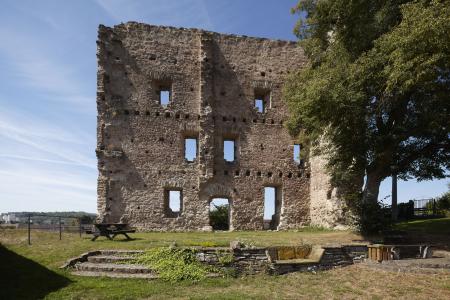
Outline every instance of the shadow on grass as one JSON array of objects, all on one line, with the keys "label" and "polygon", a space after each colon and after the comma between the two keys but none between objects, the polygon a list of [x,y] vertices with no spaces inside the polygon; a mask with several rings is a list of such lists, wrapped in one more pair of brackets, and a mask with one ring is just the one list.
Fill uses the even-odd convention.
[{"label": "shadow on grass", "polygon": [[0,245],[0,299],[42,299],[48,294],[64,287],[71,283],[71,281],[65,277],[58,274],[31,260],[17,254]]},{"label": "shadow on grass", "polygon": [[131,242],[135,241],[144,240],[143,238],[133,238],[129,239],[123,238],[115,238],[111,240],[107,239],[106,237],[102,238],[99,237],[94,241],[91,242]]}]

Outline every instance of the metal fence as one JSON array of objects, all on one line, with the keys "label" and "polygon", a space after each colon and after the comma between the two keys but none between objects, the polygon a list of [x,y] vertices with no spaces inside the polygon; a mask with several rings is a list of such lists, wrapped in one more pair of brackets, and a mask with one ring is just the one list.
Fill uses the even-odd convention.
[{"label": "metal fence", "polygon": [[438,212],[436,204],[436,200],[432,198],[428,198],[430,199],[423,199],[413,200],[414,204],[414,216],[434,216],[438,215],[439,212]]},{"label": "metal fence", "polygon": [[54,215],[38,214],[28,214],[25,221],[18,224],[17,228],[26,228],[28,236],[28,244],[31,245],[31,236],[32,230],[36,230],[51,231],[59,233],[59,240],[62,240],[62,233],[65,232],[78,233],[80,237],[89,229],[92,229],[93,223],[83,223],[81,217],[63,216]]}]

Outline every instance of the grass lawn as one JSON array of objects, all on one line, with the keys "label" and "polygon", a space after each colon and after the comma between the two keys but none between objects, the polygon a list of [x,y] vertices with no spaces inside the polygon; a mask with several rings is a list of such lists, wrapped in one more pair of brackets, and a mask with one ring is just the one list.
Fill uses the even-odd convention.
[{"label": "grass lawn", "polygon": [[100,249],[142,249],[176,243],[183,246],[197,245],[203,242],[212,242],[218,245],[228,245],[229,241],[237,239],[252,243],[257,246],[294,244],[305,243],[322,244],[349,243],[362,238],[358,235],[350,232],[339,232],[309,229],[299,232],[230,232],[208,233],[134,233],[135,241],[110,241],[102,239],[92,242],[86,237],[81,238],[75,234],[64,234],[62,241],[58,241],[58,233],[32,231],[32,245],[28,247],[26,232],[19,230],[0,230],[0,299],[34,299],[38,298],[55,299],[283,299],[315,299],[368,298],[372,299],[399,298],[424,299],[432,297],[436,299],[450,299],[450,274],[442,274],[436,275],[400,274],[369,269],[357,265],[345,268],[316,273],[294,273],[282,276],[274,276],[260,275],[241,278],[227,278],[209,279],[197,283],[183,282],[174,284],[158,280],[119,279],[78,277],[58,268],[66,260],[89,250]]},{"label": "grass lawn", "polygon": [[396,224],[396,228],[399,229],[411,232],[429,233],[446,235],[450,238],[450,218],[437,218],[435,219],[430,219],[418,220],[403,222]]}]

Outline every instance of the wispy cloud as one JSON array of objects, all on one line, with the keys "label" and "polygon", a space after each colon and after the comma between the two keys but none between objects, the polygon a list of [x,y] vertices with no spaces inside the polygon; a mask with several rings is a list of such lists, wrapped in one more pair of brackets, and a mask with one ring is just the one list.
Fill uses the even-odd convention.
[{"label": "wispy cloud", "polygon": [[0,53],[4,60],[4,64],[10,77],[14,78],[14,82],[17,87],[27,88],[40,95],[46,100],[62,102],[75,106],[84,110],[87,108],[91,111],[95,111],[95,96],[93,91],[88,91],[86,84],[79,79],[76,73],[77,69],[72,65],[56,59],[55,55],[52,55],[48,46],[36,40],[34,36],[15,30],[8,28],[0,28],[0,39],[5,42],[0,43]]},{"label": "wispy cloud", "polygon": [[0,189],[2,192],[0,204],[0,211],[15,211],[19,210],[30,211],[57,210],[61,211],[68,210],[84,210],[95,212],[96,204],[96,193],[95,174],[87,173],[79,169],[73,169],[69,170],[62,168],[53,168],[44,164],[30,166],[28,162],[20,161],[10,161],[0,169]]},{"label": "wispy cloud", "polygon": [[[5,148],[0,149],[0,155],[14,157],[17,159],[22,159],[27,158],[31,160],[53,160],[57,158],[68,164],[75,164],[92,169],[96,169],[96,162],[93,154],[85,153],[92,149],[95,144],[95,136],[92,134],[87,134],[74,128],[68,130],[60,128],[56,125],[43,120],[35,116],[29,115],[24,112],[10,111],[0,107],[0,136],[4,141],[9,140],[11,144],[15,143],[14,150]],[[44,154],[40,157],[35,155],[36,151]],[[6,153],[4,151],[11,151]],[[25,154],[18,153],[18,151]]]}]

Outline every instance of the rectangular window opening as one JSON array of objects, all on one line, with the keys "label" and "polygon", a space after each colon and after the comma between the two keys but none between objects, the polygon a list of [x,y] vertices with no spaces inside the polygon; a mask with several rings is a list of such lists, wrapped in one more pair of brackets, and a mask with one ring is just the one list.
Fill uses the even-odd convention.
[{"label": "rectangular window opening", "polygon": [[267,230],[277,230],[279,224],[281,208],[280,201],[279,188],[269,186],[264,188],[264,224],[263,228]]},{"label": "rectangular window opening", "polygon": [[166,217],[177,217],[181,214],[182,204],[182,191],[180,190],[166,190],[165,193],[166,211],[165,209]]},{"label": "rectangular window opening", "polygon": [[300,164],[301,161],[300,156],[300,144],[294,144],[293,158],[296,163],[299,164]]},{"label": "rectangular window opening", "polygon": [[235,141],[230,139],[225,139],[223,143],[223,146],[224,160],[228,162],[234,162],[235,160]]},{"label": "rectangular window opening", "polygon": [[197,150],[198,148],[197,143],[197,139],[193,137],[187,137],[189,138],[185,138],[185,159],[189,162],[194,162],[197,157]]},{"label": "rectangular window opening", "polygon": [[255,108],[256,108],[258,112],[263,113],[265,112],[265,108],[264,101],[263,99],[255,99]]},{"label": "rectangular window opening", "polygon": [[159,95],[160,105],[165,106],[167,106],[169,103],[171,99],[171,93],[169,89],[162,89],[159,91]]},{"label": "rectangular window opening", "polygon": [[268,107],[270,107],[270,91],[268,90],[260,90],[258,89],[254,91],[254,106],[258,113],[265,113]]}]

